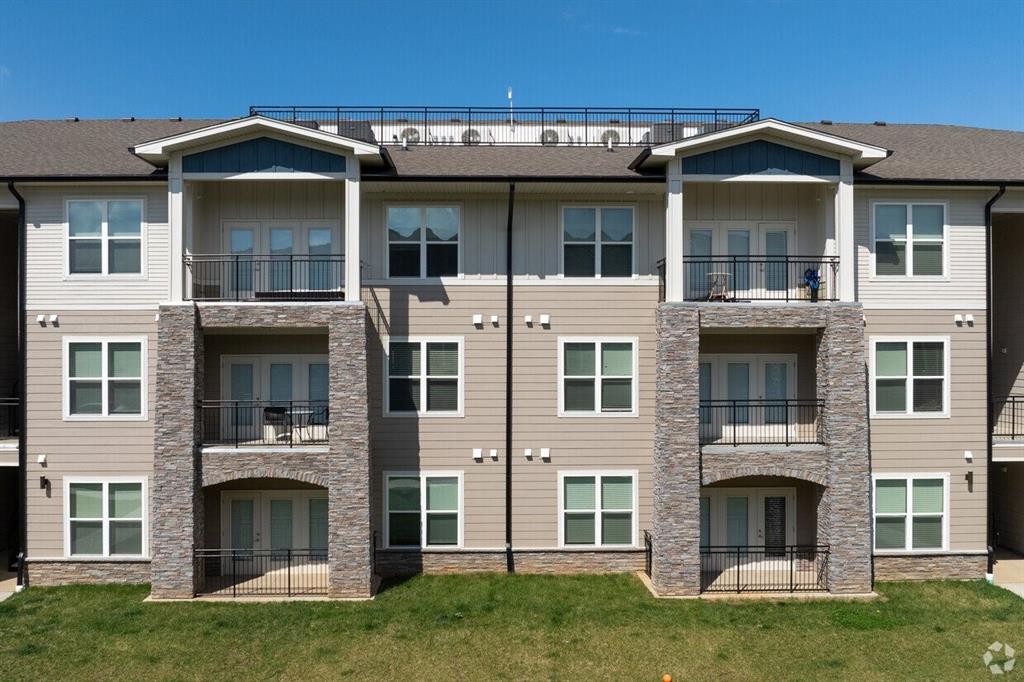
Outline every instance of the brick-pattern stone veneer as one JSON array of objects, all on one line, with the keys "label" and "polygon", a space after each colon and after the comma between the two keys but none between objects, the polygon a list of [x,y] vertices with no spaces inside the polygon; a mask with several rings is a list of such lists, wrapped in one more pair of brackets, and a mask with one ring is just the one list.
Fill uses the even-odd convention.
[{"label": "brick-pattern stone veneer", "polygon": [[[830,545],[829,590],[840,594],[871,591],[871,524],[869,498],[870,481],[862,313],[860,304],[789,304],[771,305],[667,303],[659,306],[657,326],[658,331],[652,570],[652,582],[659,593],[667,595],[697,594],[700,588],[699,525],[699,486],[744,476],[790,476],[823,485],[818,507],[817,542]],[[732,453],[718,445],[701,454],[698,442],[699,375],[698,368],[699,336],[701,329],[733,330],[766,329],[813,329],[817,335],[817,396],[824,401],[823,431],[825,447],[742,448]]]},{"label": "brick-pattern stone veneer", "polygon": [[194,453],[198,432],[195,405],[201,393],[201,379],[203,372],[203,344],[195,307],[191,304],[161,306],[159,310],[157,350],[156,402],[154,412],[154,472],[150,494],[151,508],[150,542],[152,551],[152,595],[161,598],[187,598],[193,596],[195,589],[192,548],[202,546],[203,526],[203,498]]},{"label": "brick-pattern stone veneer", "polygon": [[151,565],[149,561],[29,561],[27,567],[29,586],[45,587],[84,583],[99,584],[149,583],[151,579]]},{"label": "brick-pattern stone veneer", "polygon": [[[202,547],[202,486],[255,477],[281,477],[322,485],[328,489],[330,594],[339,597],[367,597],[372,593],[369,503],[369,430],[366,361],[366,309],[362,303],[265,304],[161,306],[159,321],[155,461],[153,492],[153,596],[189,598],[196,591],[192,565],[192,548]],[[255,334],[270,328],[319,329],[328,333],[330,380],[328,445],[325,449],[294,452],[269,451],[209,452],[197,457],[198,432],[193,404],[202,393],[203,329],[246,329]]]},{"label": "brick-pattern stone veneer", "polygon": [[987,570],[987,555],[928,554],[911,556],[907,555],[875,555],[874,560],[874,579],[880,581],[900,580],[983,579]]},{"label": "brick-pattern stone veneer", "polygon": [[[475,572],[506,572],[506,555],[504,551],[489,550],[427,551],[377,550],[375,562],[376,573],[382,577],[404,576],[422,573],[435,574]],[[516,573],[541,574],[607,573],[637,572],[644,569],[645,559],[643,550],[613,551],[527,551],[514,551]]]}]

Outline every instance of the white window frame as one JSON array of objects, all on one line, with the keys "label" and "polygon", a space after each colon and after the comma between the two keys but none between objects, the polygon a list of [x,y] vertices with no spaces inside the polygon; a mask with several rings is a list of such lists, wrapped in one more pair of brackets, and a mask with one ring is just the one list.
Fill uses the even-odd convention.
[{"label": "white window frame", "polygon": [[[638,392],[639,379],[638,375],[639,337],[608,337],[598,336],[576,337],[558,337],[557,354],[558,416],[570,418],[630,418],[639,416],[638,403]],[[594,343],[595,347],[595,410],[591,412],[581,411],[565,411],[564,372],[564,348],[566,343]],[[605,377],[600,373],[601,357],[601,346],[605,343],[630,343],[632,347],[632,362],[631,411],[601,411],[601,380]],[[622,379],[621,375],[607,378]]]},{"label": "white window frame", "polygon": [[[148,336],[118,336],[63,336],[62,341],[62,396],[64,421],[146,421],[148,417]],[[141,356],[140,399],[141,412],[137,414],[109,414],[109,384],[111,380],[125,380],[109,377],[108,348],[109,343],[139,343]],[[102,413],[96,414],[72,414],[70,410],[70,346],[74,343],[101,343],[101,377],[86,380],[101,382]]]},{"label": "white window frame", "polygon": [[[870,415],[872,419],[945,419],[951,417],[950,395],[951,373],[951,336],[870,336],[869,379],[869,390],[871,398]],[[919,342],[944,343],[943,406],[943,412],[913,412],[913,383],[915,376],[913,372],[913,344]],[[908,354],[907,358],[906,393],[906,412],[878,412],[876,403],[877,399],[876,383],[877,377],[876,347],[878,343],[906,343]],[[921,379],[934,379],[939,378],[932,376],[922,376]],[[900,378],[883,376],[879,378]]]},{"label": "white window frame", "polygon": [[[63,271],[65,280],[113,279],[122,280],[147,280],[147,206],[145,196],[99,196],[93,197],[85,196],[65,197],[64,206],[63,245]],[[141,212],[140,233],[138,238],[121,236],[111,237],[108,233],[108,203],[114,201],[134,201],[141,204]],[[94,202],[103,204],[100,236],[80,237],[71,237],[70,232],[70,204],[77,202]],[[70,244],[71,240],[99,240],[101,244],[101,273],[72,273],[70,269]],[[140,271],[136,273],[109,273],[109,244],[111,240],[119,241],[136,240],[140,242]]]},{"label": "white window frame", "polygon": [[[384,548],[391,549],[439,550],[463,549],[464,544],[465,507],[464,502],[464,470],[425,470],[423,471],[384,471],[383,476],[383,516],[382,523]],[[427,488],[426,483],[428,478],[458,478],[457,534],[458,533],[457,543],[453,545],[427,545]],[[389,510],[389,482],[390,478],[418,478],[420,497],[420,545],[392,545],[390,541]],[[453,513],[448,510],[437,513]]]},{"label": "white window frame", "polygon": [[[949,546],[950,488],[950,472],[919,473],[877,473],[872,475],[871,499],[872,509],[872,551],[876,554],[927,554],[948,551]],[[878,515],[876,508],[876,482],[880,480],[906,480],[906,510],[905,514],[883,513],[882,517],[905,517],[905,543],[903,549],[875,549],[875,520]],[[935,517],[935,513],[913,513],[913,480],[923,480],[939,479],[943,480],[942,544],[941,548],[929,548],[913,549],[912,542],[913,517],[917,516],[924,517]]]},{"label": "white window frame", "polygon": [[[619,281],[638,278],[637,265],[637,204],[625,203],[616,204],[563,204],[559,206],[559,266],[558,277],[573,280],[579,280],[604,279],[612,281]],[[628,243],[631,247],[631,274],[626,277],[614,277],[602,278],[601,271],[602,244],[601,233],[602,210],[608,208],[627,208],[631,210],[632,222],[632,238]],[[571,241],[566,243],[565,236],[565,214],[567,209],[594,209],[596,213],[595,238],[593,242]],[[565,274],[565,245],[570,244],[589,244],[594,243],[595,249],[595,274],[593,278],[569,276]],[[628,242],[609,242],[609,244],[626,245]]]},{"label": "white window frame", "polygon": [[[384,267],[385,279],[408,282],[419,281],[441,281],[453,277],[460,279],[464,278],[463,251],[464,232],[463,205],[459,202],[389,202],[384,204],[383,218],[384,242]],[[458,211],[457,270],[457,274],[438,277],[427,277],[427,268],[426,208],[452,208]],[[392,276],[390,272],[390,248],[391,242],[388,221],[389,208],[414,208],[419,209],[421,216],[419,247],[420,263],[420,273],[419,277]],[[412,241],[396,241],[395,244],[412,244]]]},{"label": "white window frame", "polygon": [[[879,200],[870,202],[871,239],[870,248],[870,275],[872,279],[891,280],[950,281],[949,211],[948,202],[942,201]],[[905,275],[881,275],[877,273],[877,249],[876,214],[878,206],[905,206],[907,215],[906,237],[905,242],[906,248]],[[913,255],[915,239],[913,232],[913,205],[943,206],[943,234],[941,239],[925,238],[915,240],[920,243],[942,244],[942,263],[943,271],[941,275],[913,275]]]},{"label": "white window frame", "polygon": [[[464,362],[465,360],[464,337],[398,336],[383,339],[384,358],[383,375],[383,413],[385,417],[419,417],[440,418],[464,416],[464,402],[465,380]],[[454,411],[427,411],[427,378],[441,378],[448,379],[452,377],[430,377],[427,372],[426,347],[427,343],[458,343],[458,409]],[[419,411],[390,411],[390,344],[399,342],[419,343],[421,355],[420,390],[421,404]]]},{"label": "white window frame", "polygon": [[[108,559],[134,561],[150,559],[149,543],[149,521],[148,478],[144,476],[116,476],[106,477],[84,476],[64,476],[63,481],[63,540],[64,557],[73,560],[85,560]],[[109,484],[141,484],[142,514],[142,553],[138,555],[113,555],[109,553],[109,530],[111,519],[109,515]],[[72,484],[102,484],[102,519],[93,519],[102,521],[103,553],[94,555],[71,554],[71,545],[70,488]]]},{"label": "white window frame", "polygon": [[[638,528],[638,469],[574,470],[558,470],[557,480],[558,490],[558,547],[573,549],[616,548],[627,549],[639,547]],[[564,478],[593,477],[595,481],[595,544],[590,545],[580,544],[566,544],[564,522],[566,513],[565,502]],[[632,498],[631,523],[632,544],[603,544],[601,540],[602,516],[605,511],[612,513],[621,513],[625,510],[603,510],[601,503],[601,477],[632,477]],[[569,513],[587,513],[588,510],[569,510]]]}]

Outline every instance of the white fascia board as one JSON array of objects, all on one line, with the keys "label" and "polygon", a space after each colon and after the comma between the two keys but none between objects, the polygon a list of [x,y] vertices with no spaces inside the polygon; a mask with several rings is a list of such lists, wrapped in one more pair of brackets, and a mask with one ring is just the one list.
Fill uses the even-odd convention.
[{"label": "white fascia board", "polygon": [[665,157],[672,157],[683,150],[689,152],[735,138],[740,138],[763,133],[769,133],[778,137],[804,143],[810,146],[822,148],[865,161],[876,161],[886,158],[889,152],[884,148],[859,142],[842,137],[799,126],[776,119],[764,119],[759,121],[653,147],[649,150],[652,156]]},{"label": "white fascia board", "polygon": [[195,130],[143,143],[134,147],[133,151],[138,156],[150,162],[166,161],[171,151],[179,150],[208,143],[222,137],[232,137],[237,135],[261,130],[280,133],[296,138],[308,140],[347,151],[357,156],[370,156],[379,158],[381,153],[378,146],[361,141],[261,116],[252,116],[219,123]]}]

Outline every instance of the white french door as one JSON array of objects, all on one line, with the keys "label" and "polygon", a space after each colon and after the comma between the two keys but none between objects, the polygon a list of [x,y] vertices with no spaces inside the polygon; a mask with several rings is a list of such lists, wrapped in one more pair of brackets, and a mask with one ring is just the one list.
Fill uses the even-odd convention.
[{"label": "white french door", "polygon": [[687,299],[707,299],[717,285],[725,285],[729,298],[746,299],[785,298],[787,289],[794,289],[798,283],[789,281],[792,277],[785,257],[792,255],[795,244],[795,226],[791,223],[779,223],[728,221],[718,221],[705,223],[695,223],[687,228],[686,256],[692,257],[688,262]]},{"label": "white french door", "polygon": [[288,557],[287,550],[299,550],[293,557],[293,564],[326,559],[328,537],[327,492],[321,490],[299,491],[225,491],[221,493],[221,545],[223,549],[241,551],[227,561],[234,565],[225,567],[239,575],[260,571],[259,561],[243,550],[270,550],[272,557]]},{"label": "white french door", "polygon": [[701,495],[700,510],[700,546],[705,547],[764,547],[769,554],[784,551],[786,546],[796,544],[796,488],[705,488]]},{"label": "white french door", "polygon": [[716,441],[745,443],[767,442],[768,436],[779,437],[779,429],[792,430],[791,415],[786,401],[795,399],[797,394],[797,360],[795,354],[701,354],[699,362],[699,399],[703,403],[700,412],[701,441],[707,443]]},{"label": "white french door", "polygon": [[[240,441],[263,440],[271,443],[297,434],[301,440],[322,442],[326,440],[329,394],[329,368],[327,355],[270,355],[225,355],[221,357],[221,387],[226,400],[239,402],[225,405],[221,421],[224,439]],[[268,410],[285,415],[280,419],[266,419],[264,413]]]},{"label": "white french door", "polygon": [[224,253],[231,255],[231,262],[225,266],[223,275],[226,287],[233,297],[243,298],[260,292],[309,291],[334,291],[340,289],[343,275],[340,265],[336,262],[341,242],[340,220],[295,220],[291,221],[226,221],[223,226]]}]

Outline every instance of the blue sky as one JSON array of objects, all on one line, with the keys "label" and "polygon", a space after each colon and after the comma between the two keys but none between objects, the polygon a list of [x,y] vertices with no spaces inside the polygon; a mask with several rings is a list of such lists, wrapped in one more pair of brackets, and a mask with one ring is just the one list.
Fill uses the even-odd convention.
[{"label": "blue sky", "polygon": [[0,21],[0,120],[65,117],[226,117],[244,114],[250,104],[505,105],[505,88],[511,84],[518,106],[712,106],[761,107],[762,115],[794,120],[940,122],[1024,130],[1024,0],[945,2],[776,1],[564,2],[560,0],[500,2],[343,2],[65,2],[6,0]]}]

